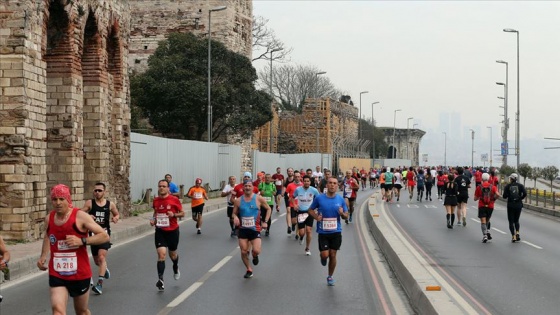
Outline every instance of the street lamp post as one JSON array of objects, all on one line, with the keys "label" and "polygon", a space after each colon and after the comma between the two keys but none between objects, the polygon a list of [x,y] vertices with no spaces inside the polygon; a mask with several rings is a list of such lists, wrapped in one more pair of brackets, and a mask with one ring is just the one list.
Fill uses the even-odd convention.
[{"label": "street lamp post", "polygon": [[471,168],[475,167],[474,166],[474,137],[475,131],[472,129],[470,129],[472,138],[471,155]]},{"label": "street lamp post", "polygon": [[519,168],[520,160],[520,85],[519,54],[519,31],[514,29],[505,29],[502,31],[512,33],[516,33],[517,39],[517,102],[516,125],[516,142],[515,146],[516,154],[516,167]]},{"label": "street lamp post", "polygon": [[443,132],[444,136],[444,165],[442,166],[447,167],[446,152],[447,135],[447,133],[445,132]]},{"label": "street lamp post", "polygon": [[360,100],[359,117],[358,122],[359,134],[359,138],[357,139],[361,139],[362,138],[361,125],[361,111],[362,113],[361,106],[361,98],[362,94],[370,93],[367,91],[363,91],[361,92],[360,93]]},{"label": "street lamp post", "polygon": [[209,9],[208,16],[209,14],[208,25],[208,65],[207,90],[208,94],[207,99],[208,97],[207,120],[207,126],[208,142],[212,142],[212,114],[211,91],[211,13],[213,12],[225,10],[228,7],[224,6],[220,6]]},{"label": "street lamp post", "polygon": [[371,107],[372,105],[372,123],[373,127],[372,136],[372,157],[374,163],[375,161],[375,128],[374,109],[374,105],[379,103],[377,100],[376,102],[372,102]]},{"label": "street lamp post", "polygon": [[493,134],[491,125],[486,127],[490,130],[490,146],[489,161],[489,165],[491,169],[493,161],[492,157],[493,153],[492,136]]},{"label": "street lamp post", "polygon": [[505,155],[503,157],[503,161],[504,165],[507,165],[507,156],[509,152],[508,137],[509,124],[508,113],[508,107],[507,88],[507,84],[500,82],[496,82],[497,85],[501,85],[504,86],[504,98],[503,96],[504,102],[504,124],[503,139],[503,143],[505,143],[506,149]]},{"label": "street lamp post", "polygon": [[409,117],[407,120],[407,142],[406,147],[407,159],[409,159],[409,146],[410,138],[409,121],[415,118],[411,117]]},{"label": "street lamp post", "polygon": [[[316,125],[316,150],[317,154],[320,150],[319,149],[319,122],[317,122]],[[328,72],[322,71],[316,73],[315,87],[317,87],[318,77],[320,75],[325,74]],[[316,94],[315,96],[315,101],[316,107],[318,110],[319,106],[317,99],[317,95]],[[315,95],[316,93],[316,91],[315,90]]]},{"label": "street lamp post", "polygon": [[[282,48],[275,48],[277,49],[272,49],[270,52],[270,95],[274,102],[273,89],[273,64],[272,66],[273,60],[273,53],[276,52],[281,51],[284,49]],[[271,153],[273,149],[273,139],[274,141],[273,134],[273,122],[271,119],[269,127],[269,153]],[[271,106],[272,108],[272,103]]]},{"label": "street lamp post", "polygon": [[396,113],[402,110],[400,109],[396,109],[398,110],[394,110],[394,126],[393,135],[392,144],[393,148],[391,154],[393,159],[396,159],[396,154],[397,156],[395,145],[395,141],[396,123]]}]

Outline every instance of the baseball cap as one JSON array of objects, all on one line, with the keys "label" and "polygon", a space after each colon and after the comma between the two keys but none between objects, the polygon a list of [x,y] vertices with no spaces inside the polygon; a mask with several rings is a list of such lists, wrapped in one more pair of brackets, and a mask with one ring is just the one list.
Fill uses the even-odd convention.
[{"label": "baseball cap", "polygon": [[243,176],[243,177],[247,177],[252,178],[252,176],[250,172],[245,172]]},{"label": "baseball cap", "polygon": [[488,181],[490,178],[490,174],[486,173],[482,174],[482,180],[484,181]]},{"label": "baseball cap", "polygon": [[512,173],[509,177],[511,179],[516,180],[518,179],[518,175],[516,173]]}]

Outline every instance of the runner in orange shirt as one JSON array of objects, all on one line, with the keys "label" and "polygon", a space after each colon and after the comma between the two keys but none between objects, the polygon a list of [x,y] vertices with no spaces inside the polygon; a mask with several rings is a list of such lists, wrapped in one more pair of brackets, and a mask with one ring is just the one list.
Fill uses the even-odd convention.
[{"label": "runner in orange shirt", "polygon": [[202,221],[202,216],[204,204],[204,200],[209,200],[205,188],[201,187],[202,181],[201,177],[195,180],[195,186],[191,187],[188,192],[187,197],[192,198],[191,202],[192,216],[193,220],[196,222],[197,234],[201,234],[201,228],[203,220]]}]

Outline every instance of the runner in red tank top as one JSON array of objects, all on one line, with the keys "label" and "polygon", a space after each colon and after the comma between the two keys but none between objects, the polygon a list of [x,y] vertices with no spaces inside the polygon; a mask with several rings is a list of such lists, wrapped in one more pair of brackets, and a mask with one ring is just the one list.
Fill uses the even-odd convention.
[{"label": "runner in red tank top", "polygon": [[[47,227],[43,243],[41,255],[37,263],[39,270],[47,270],[45,264],[50,250],[50,260],[48,265],[49,273],[49,280],[52,308],[54,314],[65,314],[68,295],[73,296],[75,314],[90,314],[88,307],[89,294],[85,294],[89,291],[90,280],[92,275],[86,245],[98,245],[109,242],[110,238],[103,228],[94,221],[92,217],[77,208],[73,208],[69,188],[64,185],[60,184],[53,187],[51,191],[51,199],[54,210],[44,219]],[[93,232],[93,236],[88,237],[87,231]]]}]

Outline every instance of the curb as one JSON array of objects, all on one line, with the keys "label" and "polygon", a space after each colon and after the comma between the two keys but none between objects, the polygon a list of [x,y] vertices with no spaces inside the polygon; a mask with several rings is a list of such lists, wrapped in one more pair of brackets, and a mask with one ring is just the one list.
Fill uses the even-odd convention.
[{"label": "curb", "polygon": [[388,225],[386,220],[379,212],[378,205],[381,201],[378,200],[379,192],[377,192],[368,199],[369,210],[366,214],[366,219],[371,233],[387,260],[396,277],[401,284],[409,299],[410,304],[417,314],[463,314],[469,312],[455,302],[454,298],[445,290],[430,291],[427,287],[435,287],[440,288],[445,287],[439,280],[434,277],[426,267],[428,265],[426,261],[421,261],[413,254]]}]

